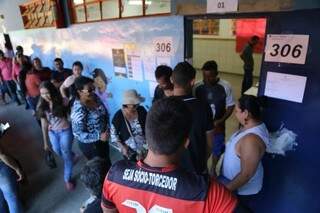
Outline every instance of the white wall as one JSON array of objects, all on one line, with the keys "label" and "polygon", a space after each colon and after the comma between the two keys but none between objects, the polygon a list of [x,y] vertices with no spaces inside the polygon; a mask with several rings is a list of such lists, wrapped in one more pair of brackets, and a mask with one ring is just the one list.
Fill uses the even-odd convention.
[{"label": "white wall", "polygon": [[21,15],[20,12],[19,5],[25,3],[29,1],[27,0],[0,0],[0,14],[3,15],[4,15],[4,19],[2,23],[0,22],[1,27],[0,28],[0,33],[5,33],[2,26],[4,26],[6,31],[8,32],[22,29],[24,28]]},{"label": "white wall", "polygon": [[[200,69],[205,62],[209,60],[214,60],[218,63],[219,71],[229,73],[239,74],[243,74],[243,63],[239,56],[239,53],[236,52],[236,38],[233,34],[232,29],[232,19],[220,19],[219,26],[219,35],[215,36],[209,35],[193,35],[193,63],[196,68]],[[262,58],[262,54],[253,54],[255,64],[254,69],[254,76],[259,77]]]}]

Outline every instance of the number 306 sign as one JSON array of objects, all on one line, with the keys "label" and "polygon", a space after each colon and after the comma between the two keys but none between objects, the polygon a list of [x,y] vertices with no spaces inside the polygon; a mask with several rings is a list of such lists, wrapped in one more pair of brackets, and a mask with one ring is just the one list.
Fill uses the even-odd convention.
[{"label": "number 306 sign", "polygon": [[153,40],[153,43],[155,55],[160,56],[172,56],[174,52],[173,49],[173,41],[172,37],[158,37]]},{"label": "number 306 sign", "polygon": [[309,39],[309,35],[289,35],[281,34],[277,35],[273,34],[269,34],[267,37],[265,52],[265,61],[270,62],[277,62],[297,64],[305,64],[308,47]]}]

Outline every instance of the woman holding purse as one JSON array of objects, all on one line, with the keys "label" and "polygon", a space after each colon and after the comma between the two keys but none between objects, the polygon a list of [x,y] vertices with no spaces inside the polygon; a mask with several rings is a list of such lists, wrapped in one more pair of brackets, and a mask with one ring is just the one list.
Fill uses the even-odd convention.
[{"label": "woman holding purse", "polygon": [[111,165],[109,155],[109,146],[108,142],[109,136],[109,117],[108,112],[99,98],[95,93],[95,89],[93,80],[83,76],[81,76],[75,79],[76,98],[73,104],[71,112],[71,117],[73,134],[75,138],[78,143],[80,149],[88,161],[95,157],[99,157],[103,159],[107,162],[109,166]]},{"label": "woman holding purse", "polygon": [[123,94],[122,108],[116,112],[112,121],[111,130],[111,143],[120,150],[126,159],[134,161],[138,160],[142,158],[146,152],[145,129],[145,125],[147,112],[145,108],[139,104],[144,101],[144,98],[139,95],[136,90],[126,90]]},{"label": "woman holding purse", "polygon": [[72,174],[74,154],[72,151],[72,146],[73,138],[72,134],[71,125],[68,119],[68,108],[63,103],[62,97],[59,92],[55,87],[50,81],[45,81],[40,84],[40,98],[39,103],[37,107],[37,114],[41,121],[41,125],[43,136],[44,143],[44,147],[45,151],[49,151],[50,147],[48,141],[50,139],[51,146],[54,152],[63,159],[64,163],[64,178],[66,189],[69,191],[73,190],[75,186],[71,178]]}]

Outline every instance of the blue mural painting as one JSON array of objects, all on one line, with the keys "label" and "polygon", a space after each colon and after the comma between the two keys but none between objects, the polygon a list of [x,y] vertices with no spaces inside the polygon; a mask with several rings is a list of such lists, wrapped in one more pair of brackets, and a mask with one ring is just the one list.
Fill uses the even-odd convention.
[{"label": "blue mural painting", "polygon": [[[155,85],[154,79],[152,79],[154,70],[157,64],[161,64],[164,61],[173,67],[179,62],[183,60],[184,44],[183,16],[169,16],[167,17],[156,17],[110,21],[84,24],[73,25],[69,28],[61,29],[48,28],[31,30],[26,30],[11,32],[10,37],[14,46],[21,45],[25,48],[25,53],[35,57],[40,57],[44,66],[53,67],[53,61],[55,57],[61,57],[64,61],[66,67],[71,67],[72,63],[77,60],[81,61],[84,65],[84,75],[90,76],[94,68],[102,68],[110,81],[108,85],[108,90],[113,94],[113,98],[108,102],[110,114],[113,115],[117,109],[121,107],[122,92],[127,89],[136,89],[140,94],[146,98],[144,105],[148,108],[151,104],[152,96],[152,89]],[[113,50],[123,50],[125,57],[125,72],[129,74],[122,77],[114,73],[120,68],[114,66],[114,57]],[[164,48],[170,52],[160,56],[156,51],[155,41],[169,42],[170,44],[164,44]],[[132,70],[136,72],[133,76],[129,76]]]}]

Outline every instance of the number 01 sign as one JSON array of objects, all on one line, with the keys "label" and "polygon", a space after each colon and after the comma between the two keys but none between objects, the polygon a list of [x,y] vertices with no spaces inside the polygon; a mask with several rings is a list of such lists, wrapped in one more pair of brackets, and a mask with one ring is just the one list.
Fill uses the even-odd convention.
[{"label": "number 01 sign", "polygon": [[309,39],[309,35],[292,35],[278,34],[280,35],[272,34],[268,34],[267,37],[265,52],[265,61],[270,62],[277,62],[297,64],[305,64],[308,47]]}]

